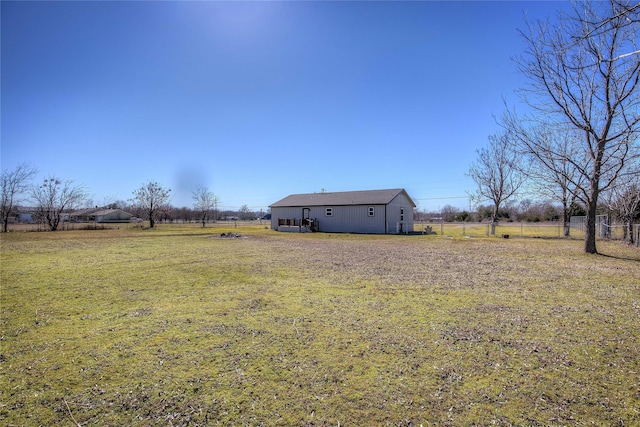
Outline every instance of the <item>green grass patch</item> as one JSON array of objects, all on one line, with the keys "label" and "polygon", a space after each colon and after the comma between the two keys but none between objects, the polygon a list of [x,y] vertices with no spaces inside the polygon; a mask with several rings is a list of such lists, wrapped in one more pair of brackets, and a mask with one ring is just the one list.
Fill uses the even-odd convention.
[{"label": "green grass patch", "polygon": [[[260,227],[210,228],[161,226],[157,229],[133,229],[5,234],[1,236],[0,389],[0,419],[4,425],[284,425],[288,426],[371,425],[635,425],[640,424],[640,251],[619,243],[599,242],[600,256],[583,254],[581,241],[524,239],[444,239],[439,236],[384,236],[278,233]],[[240,233],[240,237],[220,237],[227,232]]]}]

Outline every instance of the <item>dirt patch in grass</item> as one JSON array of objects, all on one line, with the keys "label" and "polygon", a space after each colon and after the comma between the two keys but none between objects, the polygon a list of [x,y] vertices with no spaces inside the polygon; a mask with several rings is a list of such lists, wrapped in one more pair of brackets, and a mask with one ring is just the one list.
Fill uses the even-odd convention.
[{"label": "dirt patch in grass", "polygon": [[220,230],[172,229],[153,230],[110,230],[57,233],[17,233],[1,237],[0,420],[6,425],[297,425],[301,426],[358,425],[632,425],[640,423],[640,252],[616,243],[601,242],[598,249],[610,256],[583,255],[581,242],[508,239],[446,239],[436,236],[364,236],[317,234],[290,234],[250,229],[240,231],[249,239],[220,240]]}]

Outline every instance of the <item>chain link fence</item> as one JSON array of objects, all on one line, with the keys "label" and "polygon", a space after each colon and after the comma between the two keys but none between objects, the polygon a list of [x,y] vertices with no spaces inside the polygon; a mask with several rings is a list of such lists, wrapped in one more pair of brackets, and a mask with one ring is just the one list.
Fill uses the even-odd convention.
[{"label": "chain link fence", "polygon": [[[573,216],[565,236],[565,225],[561,222],[502,222],[495,224],[495,230],[493,235],[504,238],[513,237],[544,238],[561,238],[584,239],[585,235],[584,217],[575,220]],[[486,237],[491,236],[492,223],[420,222],[415,222],[414,227],[415,231],[427,234],[434,234],[453,237],[457,236],[476,237]],[[597,215],[597,239],[629,240],[628,226],[623,224],[606,224],[607,215]],[[632,231],[634,244],[638,246],[640,238],[640,224],[635,224]]]},{"label": "chain link fence", "polygon": [[[496,224],[495,227],[494,235],[501,237],[521,237],[544,238],[560,238],[564,237],[564,225],[561,223],[525,223],[505,222]],[[491,235],[492,223],[458,223],[452,222],[428,223],[415,223],[414,226],[415,231],[427,234],[436,234],[444,236],[449,236],[486,237]],[[570,231],[570,237],[583,238],[585,233],[581,232],[574,236],[571,233],[573,230]]]}]

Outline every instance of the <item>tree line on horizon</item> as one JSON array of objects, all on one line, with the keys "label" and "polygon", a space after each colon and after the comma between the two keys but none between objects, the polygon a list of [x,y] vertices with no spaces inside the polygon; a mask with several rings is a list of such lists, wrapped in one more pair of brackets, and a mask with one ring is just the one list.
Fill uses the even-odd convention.
[{"label": "tree line on horizon", "polygon": [[[37,216],[36,221],[43,224],[49,231],[56,231],[65,214],[84,208],[96,207],[83,187],[55,177],[48,177],[36,185],[29,183],[36,173],[36,169],[27,164],[22,164],[12,171],[3,171],[1,177],[2,197],[0,205],[2,213],[3,232],[7,231],[8,223],[26,208],[24,203],[31,207],[25,209]],[[220,199],[206,187],[197,186],[192,192],[193,206],[175,207],[170,202],[171,189],[166,188],[152,180],[135,189],[130,200],[118,200],[101,205],[99,209],[120,209],[149,222],[151,229],[158,222],[174,222],[201,223],[204,228],[206,223],[227,220],[253,220],[263,218],[269,211],[253,211],[245,204],[237,210],[219,209]],[[502,201],[496,214],[494,204],[480,204],[470,211],[447,205],[436,211],[415,209],[413,217],[417,221],[470,222],[497,221],[541,222],[563,221],[563,216],[586,216],[586,210],[578,200],[573,200],[568,210],[551,198],[541,199],[524,198],[520,200],[508,199]],[[608,199],[598,207],[598,213],[608,215],[619,222],[640,221],[640,191],[625,194],[609,193],[617,197]],[[627,197],[634,194],[638,197]]]},{"label": "tree line on horizon", "polygon": [[[49,176],[37,184],[31,184],[38,171],[28,163],[22,163],[12,170],[4,170],[0,176],[0,211],[2,223],[2,232],[7,232],[9,223],[20,215],[20,210],[26,209],[35,216],[36,222],[43,224],[48,231],[56,231],[69,213],[94,206],[85,188],[71,180],[63,180],[55,176]],[[130,199],[110,202],[99,207],[103,209],[120,209],[149,222],[150,229],[154,227],[157,221],[172,221],[177,220],[202,223],[203,228],[207,222],[229,219],[249,220],[259,218],[260,213],[250,210],[246,204],[238,210],[219,210],[220,199],[206,187],[196,186],[192,192],[193,206],[177,208],[171,205],[170,189],[150,180],[134,190]]]},{"label": "tree line on horizon", "polygon": [[[503,204],[498,211],[497,220],[501,222],[562,222],[563,208],[552,200],[536,200],[527,198],[518,201],[510,200]],[[482,204],[471,210],[463,209],[450,205],[445,205],[438,210],[430,210],[426,209],[416,210],[413,218],[417,221],[426,222],[430,221],[455,222],[490,222],[495,221],[493,204]],[[569,210],[570,216],[585,216],[586,212],[582,206],[574,203]],[[618,219],[618,214],[603,204],[598,212],[611,214],[613,218]],[[640,215],[640,206],[638,214]]]},{"label": "tree line on horizon", "polygon": [[[640,4],[625,0],[608,0],[604,2],[577,1],[571,12],[559,15],[556,22],[525,20],[525,28],[519,31],[526,47],[522,54],[513,59],[518,69],[529,83],[517,93],[526,112],[521,113],[505,102],[505,111],[497,120],[499,131],[489,137],[489,144],[477,151],[477,159],[471,164],[467,174],[478,186],[470,195],[479,214],[484,203],[490,202],[490,220],[495,226],[515,200],[551,201],[552,205],[560,206],[565,233],[568,237],[570,216],[578,207],[586,213],[584,252],[596,254],[596,216],[603,207],[616,214],[619,219],[627,224],[629,239],[633,239],[633,224],[638,218],[640,195],[640,49],[637,44],[640,34]],[[2,172],[2,210],[3,232],[18,195],[29,193],[51,230],[55,230],[63,212],[81,205],[87,199],[82,188],[54,177],[45,178],[43,184],[28,186],[36,171],[24,163],[14,170]],[[150,181],[133,192],[131,204],[142,212],[152,227],[161,214],[168,215],[170,190]],[[204,225],[218,198],[206,188],[196,188],[194,192],[194,207]]]}]

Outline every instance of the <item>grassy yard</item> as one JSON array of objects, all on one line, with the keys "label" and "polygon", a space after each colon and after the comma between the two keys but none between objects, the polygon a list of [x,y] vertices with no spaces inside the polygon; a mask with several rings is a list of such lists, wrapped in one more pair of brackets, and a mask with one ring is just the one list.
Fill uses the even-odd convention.
[{"label": "grassy yard", "polygon": [[[259,227],[233,229],[162,226],[154,230],[133,229],[2,234],[1,238],[0,351],[0,425],[177,426],[181,425],[388,426],[554,425],[640,425],[640,250],[615,242],[597,242],[602,255],[586,255],[581,240],[506,239],[429,236],[384,236],[278,233]],[[226,230],[241,233],[239,238],[220,237]]]}]

